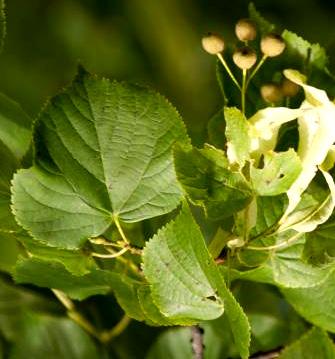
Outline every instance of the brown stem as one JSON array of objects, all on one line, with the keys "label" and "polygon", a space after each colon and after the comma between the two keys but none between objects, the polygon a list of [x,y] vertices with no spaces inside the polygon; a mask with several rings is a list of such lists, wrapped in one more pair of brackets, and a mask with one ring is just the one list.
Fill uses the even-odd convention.
[{"label": "brown stem", "polygon": [[192,336],[191,343],[192,341],[193,359],[203,359],[204,357],[204,353],[203,334],[203,329],[198,326],[199,325],[193,325],[191,329]]}]

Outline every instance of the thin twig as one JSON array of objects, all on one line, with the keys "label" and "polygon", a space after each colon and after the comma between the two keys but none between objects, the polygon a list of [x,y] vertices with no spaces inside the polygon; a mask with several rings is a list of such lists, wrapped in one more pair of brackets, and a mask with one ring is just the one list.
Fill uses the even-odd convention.
[{"label": "thin twig", "polygon": [[126,315],[124,315],[118,323],[111,329],[107,331],[105,331],[101,334],[101,338],[104,343],[110,342],[112,340],[116,337],[122,334],[126,329],[130,323],[131,322],[131,318]]},{"label": "thin twig", "polygon": [[66,308],[68,317],[78,324],[81,327],[90,334],[94,337],[100,341],[102,341],[101,335],[98,331],[82,314],[77,311],[75,306],[73,302],[66,294],[59,290],[55,289],[51,289],[54,294],[57,298],[63,305]]},{"label": "thin twig", "polygon": [[203,329],[198,326],[199,325],[193,325],[191,329],[192,337],[191,341],[192,341],[193,358],[196,359],[203,359],[204,357],[204,353],[203,334]]},{"label": "thin twig", "polygon": [[128,251],[129,249],[129,247],[124,247],[124,248],[117,252],[113,252],[112,254],[103,254],[99,253],[93,252],[90,254],[95,257],[108,259],[111,258],[116,258],[122,255]]}]

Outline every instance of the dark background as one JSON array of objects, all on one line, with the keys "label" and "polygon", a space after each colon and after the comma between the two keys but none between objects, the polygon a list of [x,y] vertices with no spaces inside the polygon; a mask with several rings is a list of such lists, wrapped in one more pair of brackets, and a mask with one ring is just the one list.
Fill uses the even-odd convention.
[{"label": "dark background", "polygon": [[[200,44],[201,36],[209,30],[222,33],[227,41],[235,41],[233,33],[234,24],[239,18],[247,16],[248,1],[238,0],[89,0],[9,0],[7,6],[7,35],[4,51],[0,57],[0,90],[20,102],[26,111],[35,117],[48,97],[53,95],[69,82],[76,72],[76,67],[79,61],[91,72],[118,79],[125,79],[150,85],[166,95],[177,107],[194,134],[203,132],[207,119],[218,109],[220,97],[215,78],[215,59],[203,51]],[[282,29],[286,28],[296,32],[309,41],[317,42],[326,47],[330,56],[331,67],[335,68],[335,0],[286,0],[276,1],[254,0],[256,7],[263,15]]]}]

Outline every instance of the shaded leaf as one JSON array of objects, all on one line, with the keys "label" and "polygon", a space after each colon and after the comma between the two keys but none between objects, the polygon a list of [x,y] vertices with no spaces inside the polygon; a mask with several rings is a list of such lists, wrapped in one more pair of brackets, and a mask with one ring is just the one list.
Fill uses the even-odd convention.
[{"label": "shaded leaf", "polygon": [[325,223],[319,226],[313,231],[306,234],[306,242],[304,247],[303,256],[307,261],[315,265],[325,264],[332,261],[335,256],[335,226],[334,215]]},{"label": "shaded leaf", "polygon": [[226,145],[225,131],[226,125],[223,110],[221,109],[213,116],[212,116],[208,123],[208,135],[209,143],[213,145],[217,148],[224,149]]},{"label": "shaded leaf", "polygon": [[229,169],[228,163],[223,152],[208,145],[203,149],[198,149],[190,147],[175,146],[175,164],[178,180],[189,197],[192,202],[196,205],[203,206],[209,218],[218,219],[228,217],[244,208],[252,200],[252,192],[250,187],[242,175],[238,172],[234,172]]},{"label": "shaded leaf", "polygon": [[275,25],[274,25],[269,22],[257,11],[255,6],[254,3],[250,3],[248,8],[249,12],[249,16],[251,20],[255,23],[258,29],[262,35],[265,35],[271,32],[275,29]]},{"label": "shaded leaf", "polygon": [[62,264],[49,260],[48,261],[36,258],[24,259],[21,258],[17,263],[14,274],[14,278],[17,283],[31,283],[41,287],[52,288],[61,290],[74,299],[82,300],[92,295],[101,294],[105,294],[111,291],[114,279],[118,280],[118,274],[106,270],[96,269],[87,274],[80,276],[75,276],[68,272]]},{"label": "shaded leaf", "polygon": [[28,313],[24,317],[20,338],[15,344],[9,356],[10,359],[24,358],[28,355],[35,359],[42,359],[46,358],[55,359],[59,358],[78,359],[97,359],[101,357],[93,341],[86,332],[70,319],[53,317]]},{"label": "shaded leaf", "polygon": [[301,337],[300,339],[289,346],[280,354],[279,359],[312,359],[316,358],[331,359],[335,358],[335,347],[333,341],[329,337],[326,332],[318,328],[314,327]]},{"label": "shaded leaf", "polygon": [[307,288],[282,288],[281,290],[285,297],[298,313],[308,321],[328,331],[335,333],[335,306],[333,298],[335,287],[335,272],[333,271],[323,282],[315,286]]}]

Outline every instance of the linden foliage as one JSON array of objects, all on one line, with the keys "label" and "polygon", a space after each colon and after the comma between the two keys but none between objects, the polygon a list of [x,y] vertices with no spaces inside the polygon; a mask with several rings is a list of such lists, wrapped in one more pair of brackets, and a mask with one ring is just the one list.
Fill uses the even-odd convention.
[{"label": "linden foliage", "polygon": [[[281,34],[287,49],[275,58],[266,55],[260,47],[265,36],[275,29],[251,6],[247,29],[239,29],[239,37],[244,40],[251,30],[253,40],[246,44],[253,52],[241,50],[235,60],[228,44],[222,45],[215,34],[218,78],[224,97],[224,106],[209,122],[209,143],[200,148],[192,146],[181,117],[166,99],[149,89],[93,76],[81,68],[72,84],[48,102],[31,130],[31,121],[18,104],[4,96],[0,96],[1,203],[0,270],[11,274],[16,282],[51,288],[66,307],[70,318],[103,343],[114,337],[105,329],[97,329],[77,312],[71,299],[80,300],[96,295],[114,296],[127,317],[151,326],[174,326],[161,334],[149,352],[148,358],[163,358],[168,351],[173,358],[191,358],[190,329],[177,327],[199,324],[204,330],[205,358],[248,358],[252,353],[271,350],[288,345],[279,358],[297,358],[304,349],[314,358],[335,358],[335,349],[326,331],[335,333],[334,278],[335,235],[334,228],[335,185],[333,175],[335,156],[335,106],[327,94],[335,95],[335,80],[327,69],[327,58],[323,49],[286,30]],[[19,358],[29,351],[30,357],[38,358],[42,347],[55,357],[98,358],[101,354],[87,334],[69,319],[36,314],[31,308],[38,306],[48,310],[44,299],[32,296],[28,303],[22,299],[28,294],[1,281],[0,303],[5,321],[0,316],[0,331],[7,341],[20,342],[12,351],[12,357]],[[269,82],[278,89],[288,80],[291,87],[290,96],[276,96],[269,107],[269,97],[262,97],[260,89]],[[52,343],[44,340],[46,335],[62,342],[76,338],[81,356],[52,347]],[[11,316],[6,311],[6,293],[23,305]],[[14,319],[24,318],[24,327],[16,331]],[[238,65],[247,56],[248,67]],[[31,345],[31,334],[38,343]]]}]

